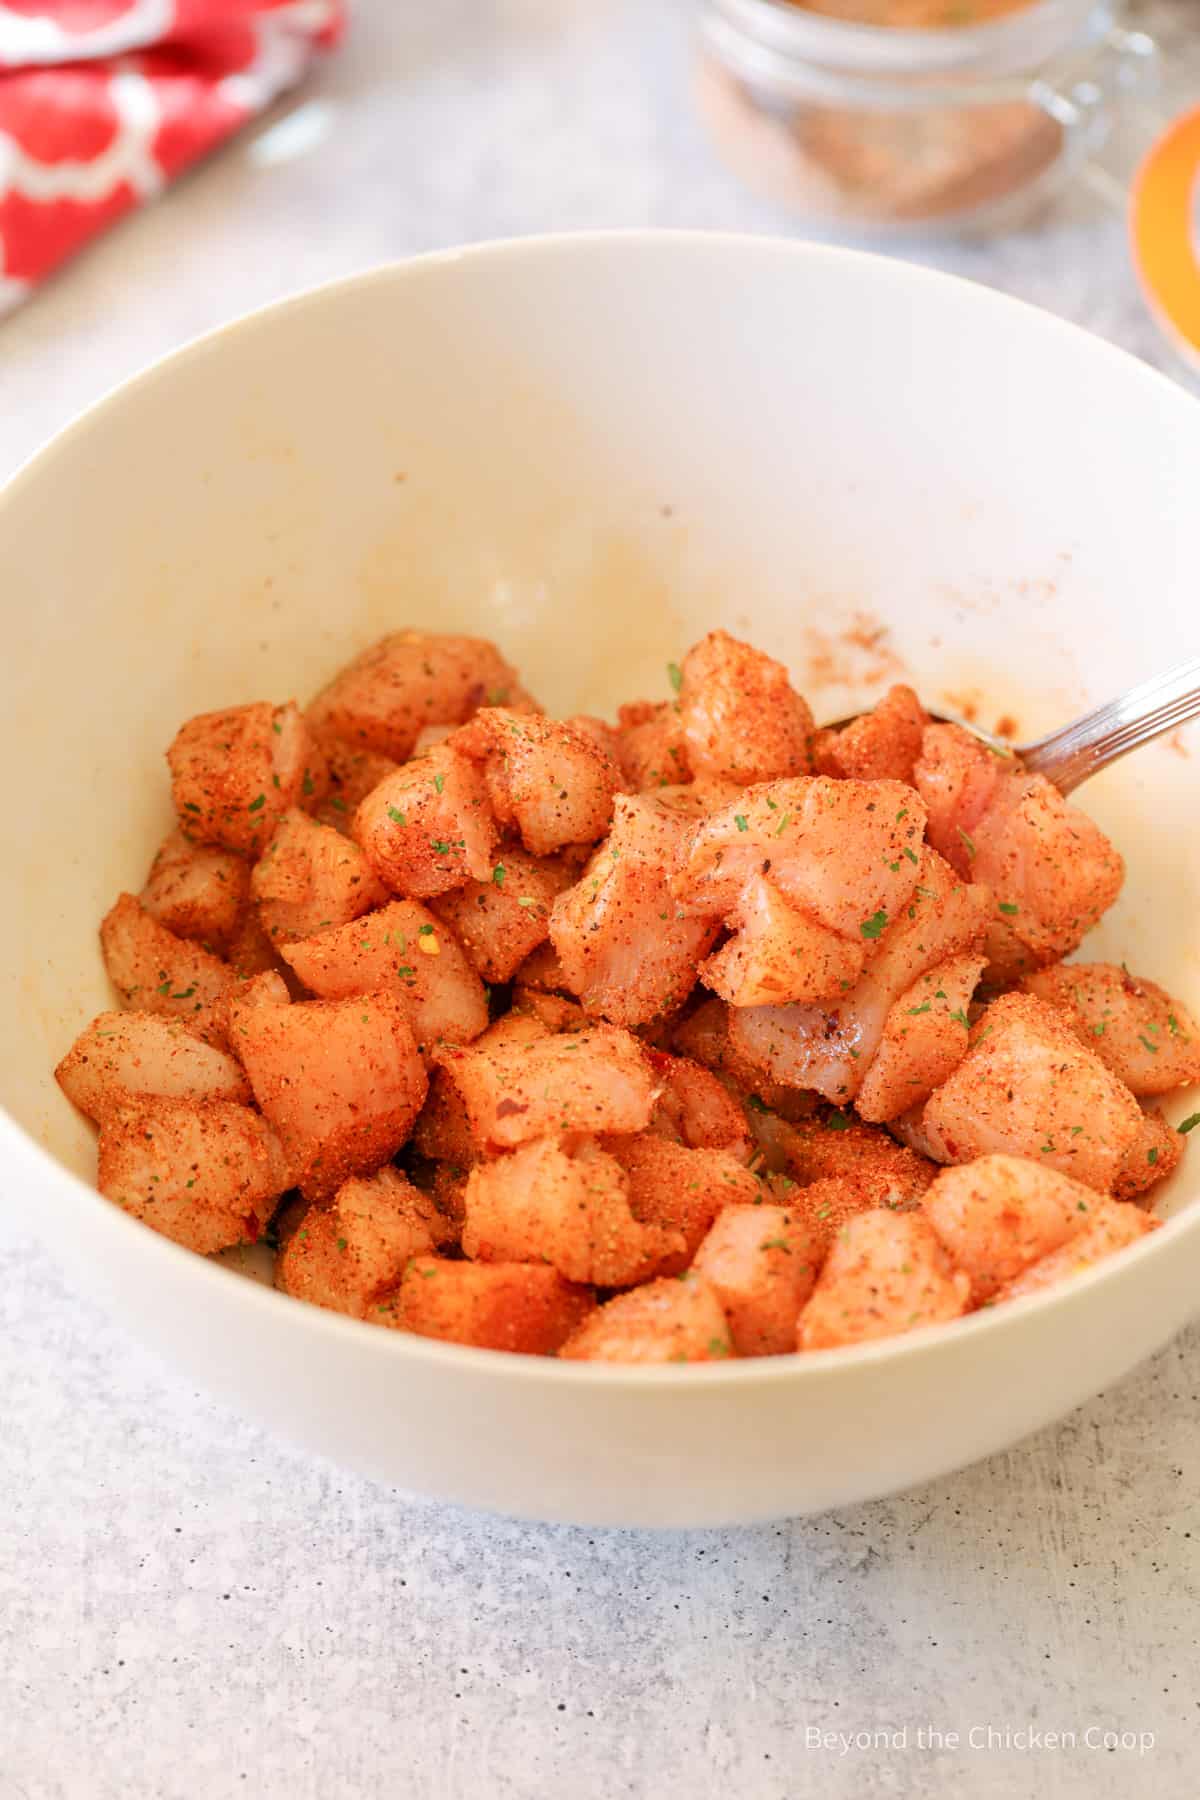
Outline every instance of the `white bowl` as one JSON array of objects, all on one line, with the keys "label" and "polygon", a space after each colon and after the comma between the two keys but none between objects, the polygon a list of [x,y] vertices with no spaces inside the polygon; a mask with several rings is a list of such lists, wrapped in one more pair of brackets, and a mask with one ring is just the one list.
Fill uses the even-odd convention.
[{"label": "white bowl", "polygon": [[[1200,1292],[1198,1174],[1178,1177],[1165,1230],[1051,1295],[862,1349],[692,1369],[626,1371],[474,1351],[376,1329],[298,1304],[169,1244],[95,1195],[93,1134],[59,1095],[49,1071],[80,1026],[109,1000],[95,925],[120,887],[137,887],[169,815],[162,751],[182,718],[224,703],[308,695],[324,674],[376,633],[406,623],[493,635],[553,707],[591,710],[664,687],[664,664],[706,628],[721,623],[790,660],[820,711],[832,717],[904,664],[928,698],[977,689],[1031,732],[1198,647],[1200,407],[1160,377],[1090,336],[991,292],[899,264],[792,243],[649,234],[533,241],[471,250],[381,270],[258,314],[183,351],[101,403],[38,457],[0,499],[0,571],[8,642],[0,677],[7,824],[0,943],[8,1027],[0,1058],[0,1178],[9,1201],[134,1331],[202,1382],[292,1437],[410,1492],[544,1520],[670,1526],[752,1521],[850,1503],[937,1475],[1008,1444],[1116,1379],[1186,1322]],[[1094,943],[1200,1005],[1196,919],[1200,873],[1193,764],[1158,747],[1097,782],[1086,798],[1131,862],[1127,892]],[[860,614],[892,622],[890,647],[871,646]]]}]

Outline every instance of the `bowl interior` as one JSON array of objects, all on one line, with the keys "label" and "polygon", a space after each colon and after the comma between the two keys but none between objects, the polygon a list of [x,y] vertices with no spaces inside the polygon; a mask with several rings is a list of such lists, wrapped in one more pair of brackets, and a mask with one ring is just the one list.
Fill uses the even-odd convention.
[{"label": "bowl interior", "polygon": [[[0,500],[0,573],[9,639],[0,675],[0,736],[9,770],[9,855],[0,892],[0,978],[11,1028],[0,1050],[0,1096],[19,1123],[68,1168],[92,1178],[93,1137],[58,1094],[49,1071],[81,1025],[110,998],[96,947],[96,922],[121,887],[137,889],[170,818],[162,753],[179,722],[197,710],[262,697],[304,699],[343,658],[382,631],[409,623],[494,636],[552,708],[611,711],[619,699],[667,694],[665,663],[718,622],[789,661],[819,716],[837,717],[899,678],[991,725],[1006,715],[1028,736],[1198,648],[1194,584],[1200,565],[1200,409],[1168,384],[1095,340],[988,292],[870,257],[757,241],[632,236],[500,246],[381,271],[258,316],[197,345],[104,403],[37,459]],[[1085,801],[1128,856],[1128,888],[1088,952],[1127,961],[1200,1009],[1200,845],[1194,829],[1195,768],[1184,740],[1144,752],[1093,785]]]}]

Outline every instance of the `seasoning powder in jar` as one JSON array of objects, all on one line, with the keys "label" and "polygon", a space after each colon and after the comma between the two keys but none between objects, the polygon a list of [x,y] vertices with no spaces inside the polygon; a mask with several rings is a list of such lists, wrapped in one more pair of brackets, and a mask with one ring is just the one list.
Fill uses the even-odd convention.
[{"label": "seasoning powder in jar", "polygon": [[725,159],[752,185],[806,217],[866,229],[1002,229],[1023,221],[1096,148],[1110,127],[1117,92],[1131,83],[1129,63],[1144,63],[1149,40],[1138,37],[1136,52],[1117,27],[1114,0],[803,0],[705,0],[696,98]]}]

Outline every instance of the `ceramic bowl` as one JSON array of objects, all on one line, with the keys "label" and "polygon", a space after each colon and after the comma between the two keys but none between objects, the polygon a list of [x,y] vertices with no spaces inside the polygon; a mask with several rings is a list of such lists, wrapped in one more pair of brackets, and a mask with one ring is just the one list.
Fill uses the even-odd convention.
[{"label": "ceramic bowl", "polygon": [[[0,671],[0,741],[7,770],[0,948],[6,1028],[0,1050],[0,1183],[5,1198],[130,1329],[194,1378],[290,1437],[410,1493],[543,1520],[652,1526],[714,1525],[816,1511],[908,1486],[1006,1446],[1118,1378],[1186,1322],[1200,1295],[1200,1161],[1162,1196],[1165,1230],[1049,1295],[860,1349],[696,1368],[626,1370],[480,1352],[371,1327],[302,1305],[165,1241],[95,1195],[93,1133],[58,1093],[50,1071],[79,1028],[110,1001],[95,926],[120,888],[137,888],[170,816],[162,752],[182,718],[223,704],[308,695],[339,662],[383,631],[407,624],[493,636],[552,709],[606,711],[622,697],[666,694],[665,664],[708,628],[721,624],[788,661],[820,716],[836,717],[904,675],[928,698],[1034,733],[1198,647],[1200,407],[1164,379],[1089,335],[992,292],[884,259],[770,240],[639,234],[504,243],[382,269],[256,314],[185,349],[100,403],[36,458],[0,497],[0,569],[8,647]],[[1128,887],[1088,953],[1123,958],[1200,1009],[1200,842],[1195,768],[1182,745],[1151,748],[1096,782],[1084,797],[1129,859]]]}]

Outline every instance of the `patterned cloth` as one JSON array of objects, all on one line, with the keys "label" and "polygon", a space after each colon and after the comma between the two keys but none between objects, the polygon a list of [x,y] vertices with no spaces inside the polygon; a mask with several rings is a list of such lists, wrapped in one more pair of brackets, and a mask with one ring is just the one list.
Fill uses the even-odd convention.
[{"label": "patterned cloth", "polygon": [[35,283],[112,221],[160,192],[171,179],[230,135],[302,76],[318,49],[333,44],[342,29],[345,0],[0,0],[0,313],[19,302]]}]

